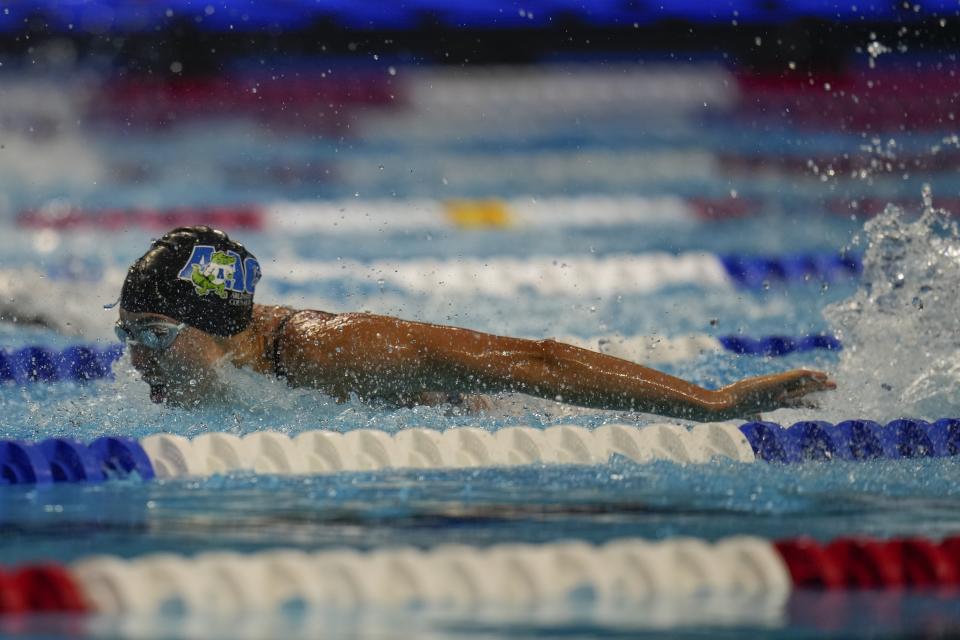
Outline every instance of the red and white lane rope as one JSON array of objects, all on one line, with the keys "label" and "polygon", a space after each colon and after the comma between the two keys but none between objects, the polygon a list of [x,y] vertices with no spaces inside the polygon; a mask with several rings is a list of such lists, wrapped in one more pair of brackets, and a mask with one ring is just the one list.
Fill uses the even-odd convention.
[{"label": "red and white lane rope", "polygon": [[531,196],[505,199],[399,200],[394,199],[281,202],[256,206],[246,205],[164,209],[118,209],[84,210],[58,201],[41,208],[22,212],[17,219],[18,226],[31,229],[123,231],[134,228],[166,230],[175,226],[204,223],[218,228],[247,229],[269,232],[338,234],[488,229],[569,228],[626,225],[692,225],[706,219],[737,217],[752,212],[753,203],[732,199],[686,199],[670,196],[595,196],[538,198]]},{"label": "red and white lane rope", "polygon": [[73,565],[73,574],[95,610],[107,613],[150,613],[174,599],[187,611],[231,614],[247,611],[277,611],[293,600],[312,608],[351,608],[367,605],[401,607],[421,605],[466,608],[486,605],[529,606],[559,602],[588,587],[603,602],[638,602],[659,597],[683,597],[714,593],[788,596],[791,584],[787,567],[770,543],[754,538],[731,538],[712,545],[692,538],[653,543],[632,538],[597,546],[576,542],[533,544],[503,544],[484,549],[460,545],[441,546],[425,551],[412,548],[397,548],[363,552],[336,550],[309,553],[285,549],[248,555],[209,553],[188,558],[163,553],[129,560],[112,557],[93,557]]},{"label": "red and white lane rope", "polygon": [[363,606],[395,608],[435,606],[453,611],[485,606],[528,607],[568,602],[589,590],[597,603],[626,605],[709,596],[751,597],[784,603],[794,590],[912,589],[955,594],[960,587],[960,536],[939,541],[915,538],[892,539],[840,538],[824,545],[805,538],[773,541],[739,535],[713,543],[681,537],[658,542],[629,538],[596,545],[576,541],[539,544],[500,544],[485,548],[446,544],[426,550],[406,547],[360,552],[345,548],[311,552],[283,548],[244,555],[228,552],[209,552],[190,557],[162,552],[128,559],[111,556],[92,556],[66,567],[40,565],[0,570],[0,615],[58,611],[87,611],[115,615],[160,613],[174,609],[188,614],[235,615],[247,612],[281,612],[293,603],[311,610],[352,609]]},{"label": "red and white lane rope", "polygon": [[167,124],[199,117],[239,116],[320,128],[336,127],[345,112],[355,120],[350,130],[360,136],[447,140],[453,133],[467,137],[514,129],[525,134],[526,123],[615,116],[653,118],[666,122],[699,117],[705,112],[771,118],[779,122],[848,130],[881,130],[909,123],[914,129],[949,129],[954,119],[950,97],[960,89],[955,68],[855,68],[833,75],[736,73],[719,64],[669,64],[657,65],[543,65],[446,69],[388,65],[383,71],[355,72],[244,74],[165,79],[128,76],[106,79],[84,78],[67,82],[15,82],[0,100],[0,111],[10,114],[11,122],[46,122],[50,131],[91,119],[106,119],[129,125]]}]

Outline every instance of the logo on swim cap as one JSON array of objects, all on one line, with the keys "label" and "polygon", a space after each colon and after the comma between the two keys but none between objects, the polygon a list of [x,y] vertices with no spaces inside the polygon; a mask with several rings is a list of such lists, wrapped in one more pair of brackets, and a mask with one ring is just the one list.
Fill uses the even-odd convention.
[{"label": "logo on swim cap", "polygon": [[228,298],[230,292],[234,292],[241,297],[248,295],[252,296],[261,274],[259,263],[252,256],[242,260],[240,255],[232,251],[220,251],[209,245],[195,245],[189,259],[178,274],[179,279],[191,282],[197,295],[204,296],[213,293],[223,299]]}]

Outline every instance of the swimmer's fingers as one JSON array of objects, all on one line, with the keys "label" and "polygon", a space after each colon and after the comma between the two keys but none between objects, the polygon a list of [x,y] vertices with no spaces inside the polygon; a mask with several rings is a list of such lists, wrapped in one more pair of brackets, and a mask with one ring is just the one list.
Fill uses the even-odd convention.
[{"label": "swimmer's fingers", "polygon": [[794,408],[819,409],[820,403],[809,395],[836,389],[836,384],[824,374],[814,376],[803,376],[794,381],[794,384],[784,389],[779,398],[780,406]]},{"label": "swimmer's fingers", "polygon": [[782,407],[801,406],[796,403],[812,402],[806,398],[809,394],[836,389],[836,385],[825,372],[809,370],[793,370],[787,372],[743,380],[733,385],[732,391],[739,396],[737,407],[740,412],[756,413],[758,411],[771,411]]},{"label": "swimmer's fingers", "polygon": [[832,390],[836,388],[836,384],[825,372],[801,369],[787,372],[784,376],[784,390],[792,394],[804,394],[819,391]]},{"label": "swimmer's fingers", "polygon": [[783,404],[799,401],[806,399],[809,400],[809,396],[812,394],[820,393],[829,389],[807,387],[785,390],[776,398]]}]

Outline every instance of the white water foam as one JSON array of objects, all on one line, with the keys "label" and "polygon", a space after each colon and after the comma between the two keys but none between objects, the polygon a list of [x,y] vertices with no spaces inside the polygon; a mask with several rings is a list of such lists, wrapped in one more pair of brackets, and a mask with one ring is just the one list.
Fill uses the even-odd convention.
[{"label": "white water foam", "polygon": [[934,418],[960,415],[960,249],[960,232],[946,211],[933,209],[927,192],[923,214],[916,218],[893,206],[865,225],[864,271],[859,288],[851,298],[825,308],[824,315],[845,345],[836,375],[839,388],[837,393],[828,395],[818,417],[826,414],[887,420],[903,416]]}]

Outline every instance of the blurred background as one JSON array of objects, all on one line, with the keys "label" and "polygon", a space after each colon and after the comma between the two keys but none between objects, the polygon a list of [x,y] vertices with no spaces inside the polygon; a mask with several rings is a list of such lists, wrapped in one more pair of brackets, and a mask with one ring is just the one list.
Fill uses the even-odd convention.
[{"label": "blurred background", "polygon": [[[7,1],[0,3],[0,433],[6,440],[178,433],[380,429],[577,425],[648,424],[650,416],[579,410],[524,398],[499,398],[499,409],[482,416],[449,415],[444,409],[390,410],[330,399],[240,377],[233,404],[185,410],[154,405],[113,335],[114,301],[128,265],[171,226],[203,223],[224,229],[255,252],[264,270],[257,301],[337,311],[365,310],[531,338],[554,336],[655,366],[710,387],[795,366],[826,369],[841,386],[818,406],[764,416],[775,421],[951,417],[960,412],[958,239],[951,212],[960,204],[958,115],[960,7],[955,1],[805,0],[515,0]],[[0,485],[0,561],[72,560],[92,554],[220,550],[496,543],[754,535],[774,539],[803,535],[946,536],[960,530],[953,458],[901,461],[809,462],[795,466],[618,462],[573,469],[535,464],[513,471],[388,471],[299,478],[237,476],[35,489]],[[921,633],[958,627],[955,598],[918,604],[909,598],[819,600],[817,595],[764,609],[742,602],[698,618],[682,607],[659,623],[641,611],[579,627],[548,616],[504,627],[462,626],[457,633],[554,631],[632,635],[656,625],[788,638],[814,629],[845,634]],[[163,636],[161,624],[140,631]]]},{"label": "blurred background", "polygon": [[[254,205],[293,199],[300,202],[604,195],[684,197],[700,221],[787,213],[805,220],[873,214],[889,200],[917,200],[921,181],[953,172],[957,151],[954,141],[942,138],[953,131],[957,8],[950,3],[725,2],[551,1],[473,3],[427,1],[407,3],[349,2],[7,2],[0,17],[4,212],[24,228],[103,224],[104,211]],[[143,212],[125,223],[163,228],[166,222]],[[479,227],[496,224],[477,214]]]}]

